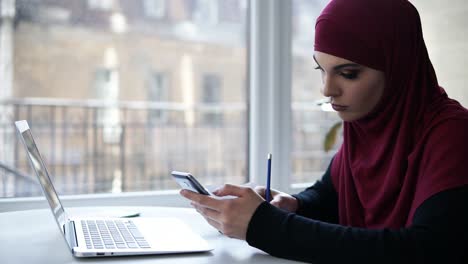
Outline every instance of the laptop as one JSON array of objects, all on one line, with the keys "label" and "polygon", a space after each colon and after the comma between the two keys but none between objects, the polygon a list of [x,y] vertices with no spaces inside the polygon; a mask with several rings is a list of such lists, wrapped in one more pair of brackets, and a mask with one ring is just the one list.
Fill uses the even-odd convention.
[{"label": "laptop", "polygon": [[48,171],[37,147],[27,121],[22,120],[15,123],[21,139],[27,151],[30,162],[38,178],[59,228],[69,247],[72,254],[76,257],[121,256],[155,254],[189,253],[194,252],[205,252],[213,249],[205,240],[195,233],[183,222],[176,218],[163,217],[153,218],[121,218],[87,217],[83,218],[75,217],[69,217],[62,204],[50,178]]}]

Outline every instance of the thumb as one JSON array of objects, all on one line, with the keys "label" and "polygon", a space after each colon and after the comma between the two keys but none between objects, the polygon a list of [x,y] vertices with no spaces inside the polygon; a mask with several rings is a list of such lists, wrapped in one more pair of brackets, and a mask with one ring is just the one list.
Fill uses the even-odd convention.
[{"label": "thumb", "polygon": [[260,196],[265,197],[265,193],[266,189],[264,186],[256,186],[254,189]]},{"label": "thumb", "polygon": [[275,205],[273,206],[279,207],[281,198],[278,194],[278,196],[274,196],[272,200],[271,199],[270,204]]},{"label": "thumb", "polygon": [[214,192],[212,193],[218,196],[225,196],[230,195],[240,197],[244,195],[245,193],[245,189],[249,189],[246,187],[235,185],[229,184],[225,184],[224,186],[218,189]]}]

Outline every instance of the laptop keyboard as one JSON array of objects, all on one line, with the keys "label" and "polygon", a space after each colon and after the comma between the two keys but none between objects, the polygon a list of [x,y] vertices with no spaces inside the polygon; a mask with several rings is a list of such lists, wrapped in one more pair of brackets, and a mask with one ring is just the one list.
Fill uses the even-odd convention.
[{"label": "laptop keyboard", "polygon": [[145,248],[150,248],[149,244],[138,230],[135,224],[130,220],[81,220],[81,222],[84,234],[87,249],[124,249],[128,248],[132,249]]}]

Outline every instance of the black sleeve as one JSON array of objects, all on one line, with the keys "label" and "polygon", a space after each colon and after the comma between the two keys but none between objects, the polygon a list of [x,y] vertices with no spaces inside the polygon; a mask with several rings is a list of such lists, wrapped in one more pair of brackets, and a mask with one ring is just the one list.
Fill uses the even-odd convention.
[{"label": "black sleeve", "polygon": [[295,212],[299,215],[331,223],[338,223],[338,209],[337,205],[338,201],[338,197],[331,180],[331,169],[332,159],[325,173],[319,181],[318,181],[312,186],[297,194],[291,195],[296,198],[298,202],[298,210]]},{"label": "black sleeve", "polygon": [[349,227],[315,220],[281,210],[265,202],[260,205],[255,212],[249,224],[247,232],[247,241],[250,245],[258,248],[272,255],[279,257],[316,263],[440,263],[468,263],[468,186],[441,192],[429,198],[417,209],[411,226],[397,230],[383,229],[369,229]]}]

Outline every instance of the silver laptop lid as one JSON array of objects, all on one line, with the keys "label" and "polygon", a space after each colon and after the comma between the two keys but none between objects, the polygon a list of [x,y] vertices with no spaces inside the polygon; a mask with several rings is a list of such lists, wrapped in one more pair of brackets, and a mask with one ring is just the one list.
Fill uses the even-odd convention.
[{"label": "silver laptop lid", "polygon": [[19,121],[15,121],[15,125],[19,133],[21,139],[26,149],[31,164],[35,171],[41,185],[44,193],[47,199],[57,223],[62,233],[64,233],[65,224],[68,219],[68,216],[65,211],[62,205],[54,187],[49,176],[49,174],[38,149],[36,145],[28,124],[26,120]]}]

